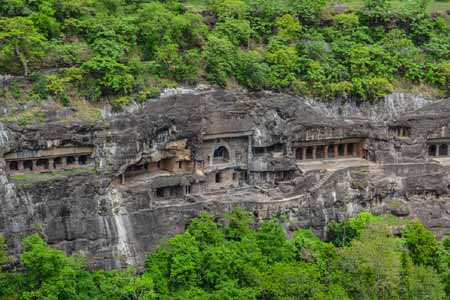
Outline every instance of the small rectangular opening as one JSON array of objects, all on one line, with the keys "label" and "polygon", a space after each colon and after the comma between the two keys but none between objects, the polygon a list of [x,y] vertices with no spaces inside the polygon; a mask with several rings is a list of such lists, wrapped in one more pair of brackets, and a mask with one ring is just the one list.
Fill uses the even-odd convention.
[{"label": "small rectangular opening", "polygon": [[28,161],[24,161],[24,169],[28,169],[30,171],[34,170],[33,169],[33,161],[29,160]]},{"label": "small rectangular opening", "polygon": [[43,169],[48,169],[49,167],[49,163],[47,159],[39,159],[36,164],[37,167]]},{"label": "small rectangular opening", "polygon": [[11,170],[13,171],[18,170],[18,162],[16,161],[12,161],[8,163],[8,167],[10,171]]},{"label": "small rectangular opening", "polygon": [[156,197],[159,198],[164,198],[164,188],[157,188],[156,191]]}]

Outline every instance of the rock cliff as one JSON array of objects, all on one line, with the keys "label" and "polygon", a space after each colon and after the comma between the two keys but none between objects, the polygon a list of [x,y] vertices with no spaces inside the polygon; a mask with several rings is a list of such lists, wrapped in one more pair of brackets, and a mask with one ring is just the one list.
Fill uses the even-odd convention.
[{"label": "rock cliff", "polygon": [[126,113],[111,115],[95,123],[70,123],[58,121],[53,115],[38,125],[21,126],[0,123],[0,232],[7,238],[9,254],[18,257],[22,237],[35,232],[41,233],[48,243],[69,253],[83,253],[93,268],[119,268],[131,264],[142,265],[148,252],[156,247],[163,238],[182,232],[190,219],[205,211],[220,215],[238,205],[253,212],[260,219],[282,215],[288,231],[307,226],[326,239],[326,223],[349,217],[364,209],[377,213],[388,213],[407,218],[418,218],[439,235],[450,233],[450,199],[449,188],[450,152],[450,101],[444,100],[431,102],[415,96],[395,94],[376,104],[325,103],[273,93],[250,94],[216,91],[171,96],[149,101],[143,106]]}]

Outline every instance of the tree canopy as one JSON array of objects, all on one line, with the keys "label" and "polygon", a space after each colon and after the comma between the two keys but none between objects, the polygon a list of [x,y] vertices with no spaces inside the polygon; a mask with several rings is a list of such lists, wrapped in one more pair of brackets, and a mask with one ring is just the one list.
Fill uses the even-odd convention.
[{"label": "tree canopy", "polygon": [[[414,221],[401,221],[392,217],[377,217],[364,213],[341,223],[335,223],[329,233],[332,238],[329,242],[320,240],[310,229],[299,229],[288,239],[279,219],[270,219],[255,227],[252,215],[238,208],[220,219],[205,213],[192,220],[185,232],[167,240],[155,251],[149,254],[142,274],[132,267],[126,270],[102,271],[88,271],[81,256],[69,257],[61,251],[49,248],[37,234],[24,238],[20,264],[24,272],[7,271],[0,274],[0,298],[9,300],[28,299],[90,299],[107,300],[193,299],[204,300],[243,299],[255,300],[288,299],[347,300],[351,299],[446,300],[450,295],[449,266],[450,258],[448,237],[441,244],[421,223]],[[0,251],[0,264],[8,263],[7,257]],[[393,228],[404,228],[401,233],[393,234]],[[339,232],[344,229],[350,233],[344,237]],[[4,239],[0,239],[1,247]]]},{"label": "tree canopy", "polygon": [[[48,88],[41,89],[39,93],[32,89],[21,97],[30,100],[54,98],[66,101],[75,95],[94,101],[100,99],[119,99],[116,104],[142,101],[145,95],[155,95],[155,89],[206,82],[225,88],[237,84],[250,90],[266,89],[316,97],[322,99],[354,99],[361,101],[378,99],[393,91],[409,85],[430,87],[442,95],[450,94],[450,27],[445,18],[426,14],[426,8],[432,1],[416,0],[404,1],[394,6],[391,0],[364,0],[360,6],[339,10],[325,0],[173,0],[169,1],[63,0],[1,0],[0,5],[0,73],[28,76],[34,86],[42,85],[41,77],[47,77]],[[49,69],[57,72],[48,74]]]}]

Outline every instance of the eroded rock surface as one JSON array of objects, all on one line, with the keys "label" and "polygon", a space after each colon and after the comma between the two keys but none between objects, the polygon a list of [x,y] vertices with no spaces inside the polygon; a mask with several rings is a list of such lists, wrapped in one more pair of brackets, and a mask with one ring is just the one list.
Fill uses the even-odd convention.
[{"label": "eroded rock surface", "polygon": [[0,124],[0,231],[7,238],[9,254],[17,257],[22,237],[39,231],[50,244],[71,253],[84,253],[93,268],[117,268],[132,264],[142,265],[148,252],[158,246],[162,238],[183,232],[190,219],[205,211],[220,215],[238,205],[253,212],[258,220],[281,215],[289,230],[308,227],[326,239],[326,224],[332,220],[342,220],[364,209],[377,213],[388,213],[405,218],[418,218],[439,235],[450,233],[450,195],[448,190],[450,165],[450,100],[429,102],[419,97],[399,94],[387,97],[382,103],[360,106],[317,103],[311,100],[270,93],[247,94],[218,91],[176,95],[150,101],[131,112],[111,116],[94,124],[63,123],[52,118],[40,125],[20,127],[12,124]]}]

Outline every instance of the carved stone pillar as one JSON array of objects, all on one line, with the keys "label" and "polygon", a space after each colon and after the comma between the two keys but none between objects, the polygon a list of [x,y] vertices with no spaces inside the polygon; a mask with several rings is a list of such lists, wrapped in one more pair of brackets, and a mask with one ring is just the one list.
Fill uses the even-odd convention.
[{"label": "carved stone pillar", "polygon": [[338,157],[338,146],[336,143],[334,146],[334,158],[337,159]]},{"label": "carved stone pillar", "polygon": [[37,171],[38,170],[37,165],[37,161],[36,160],[32,160],[32,167],[31,171]]},{"label": "carved stone pillar", "polygon": [[439,156],[440,150],[440,146],[438,143],[436,146],[436,151],[435,156]]},{"label": "carved stone pillar", "polygon": [[312,159],[315,159],[313,160],[317,159],[317,146],[313,146]]},{"label": "carved stone pillar", "polygon": [[49,170],[53,170],[54,168],[54,160],[53,158],[49,158],[48,161],[48,168]]},{"label": "carved stone pillar", "polygon": [[67,158],[65,157],[61,157],[61,167],[64,168],[67,166]]},{"label": "carved stone pillar", "polygon": [[306,160],[306,157],[307,149],[308,148],[304,147],[302,149],[302,160]]},{"label": "carved stone pillar", "polygon": [[24,169],[24,162],[22,161],[18,161],[18,171],[23,171]]},{"label": "carved stone pillar", "polygon": [[326,145],[324,147],[324,159],[327,159],[328,157],[328,147],[330,146]]},{"label": "carved stone pillar", "polygon": [[74,156],[74,163],[75,165],[79,165],[79,156]]},{"label": "carved stone pillar", "polygon": [[344,144],[344,157],[345,159],[348,155],[348,144]]}]

